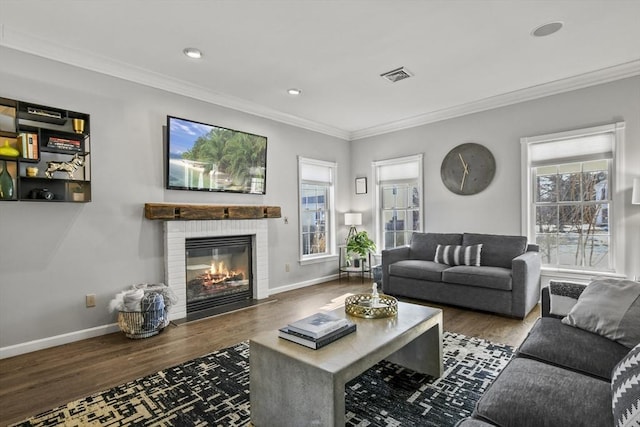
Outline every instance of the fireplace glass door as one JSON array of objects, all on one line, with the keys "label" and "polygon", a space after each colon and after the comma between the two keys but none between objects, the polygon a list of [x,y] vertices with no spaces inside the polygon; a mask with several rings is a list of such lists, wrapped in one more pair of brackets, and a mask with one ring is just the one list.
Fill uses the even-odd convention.
[{"label": "fireplace glass door", "polygon": [[[186,276],[187,298],[187,313],[188,317],[196,312],[219,308],[231,304],[253,299],[252,258],[251,236],[231,236],[229,237],[202,238],[186,239]],[[221,313],[226,310],[216,310]]]}]

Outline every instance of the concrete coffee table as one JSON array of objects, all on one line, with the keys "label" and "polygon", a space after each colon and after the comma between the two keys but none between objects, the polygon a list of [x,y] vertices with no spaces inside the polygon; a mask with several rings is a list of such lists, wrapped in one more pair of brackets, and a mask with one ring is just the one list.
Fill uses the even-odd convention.
[{"label": "concrete coffee table", "polygon": [[343,306],[333,311],[338,316],[347,317],[357,324],[357,331],[317,350],[310,349],[278,337],[278,331],[268,331],[250,339],[250,381],[251,421],[255,427],[278,426],[344,426],[345,410],[345,384],[383,359],[402,365],[412,370],[437,377],[443,374],[442,353],[442,310],[419,305],[399,302],[397,316],[392,318],[368,319],[346,316]]}]

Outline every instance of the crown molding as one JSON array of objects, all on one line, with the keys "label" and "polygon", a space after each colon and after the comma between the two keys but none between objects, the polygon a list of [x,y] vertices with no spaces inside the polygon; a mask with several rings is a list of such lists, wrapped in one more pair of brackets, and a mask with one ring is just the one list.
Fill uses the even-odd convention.
[{"label": "crown molding", "polygon": [[58,44],[52,41],[39,38],[2,24],[0,31],[0,45],[16,50],[103,74],[199,100],[271,120],[324,134],[349,141],[350,133],[344,130],[276,110],[239,98],[216,92],[206,88],[178,79],[173,78],[153,71],[117,61],[86,51]]},{"label": "crown molding", "polygon": [[361,130],[355,131],[350,134],[350,140],[356,140],[388,133],[407,129],[439,121],[453,118],[497,108],[561,93],[635,76],[640,75],[640,59],[622,64],[578,75],[483,99],[436,111]]},{"label": "crown molding", "polygon": [[304,129],[324,134],[348,141],[361,139],[407,129],[440,121],[523,102],[625,78],[640,75],[640,59],[626,63],[563,79],[558,80],[428,113],[352,132],[276,110],[239,98],[220,93],[146,69],[113,60],[90,52],[61,45],[49,40],[42,39],[2,24],[0,24],[0,45],[16,50],[64,63],[81,68],[177,94]]}]

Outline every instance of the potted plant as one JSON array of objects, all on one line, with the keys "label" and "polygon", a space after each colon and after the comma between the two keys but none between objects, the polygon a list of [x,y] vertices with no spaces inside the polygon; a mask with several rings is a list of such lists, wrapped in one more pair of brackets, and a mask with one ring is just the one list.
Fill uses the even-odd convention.
[{"label": "potted plant", "polygon": [[370,239],[366,231],[364,230],[351,235],[347,240],[346,250],[347,254],[347,260],[351,260],[354,254],[359,256],[359,258],[354,260],[354,266],[358,267],[357,263],[359,259],[366,260],[367,255],[372,252],[376,251],[376,246],[373,240]]}]

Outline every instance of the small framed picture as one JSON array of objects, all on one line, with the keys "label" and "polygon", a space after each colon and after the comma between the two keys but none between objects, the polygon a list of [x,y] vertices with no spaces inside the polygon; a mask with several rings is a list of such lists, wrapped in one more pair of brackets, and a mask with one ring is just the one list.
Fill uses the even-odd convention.
[{"label": "small framed picture", "polygon": [[356,194],[366,194],[367,192],[367,181],[366,177],[361,177],[363,178],[356,178],[355,181],[356,190]]}]

